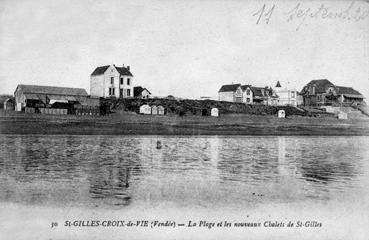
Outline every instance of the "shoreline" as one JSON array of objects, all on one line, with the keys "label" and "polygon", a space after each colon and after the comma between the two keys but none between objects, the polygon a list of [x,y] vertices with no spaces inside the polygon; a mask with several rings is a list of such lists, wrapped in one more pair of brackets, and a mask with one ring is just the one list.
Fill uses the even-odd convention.
[{"label": "shoreline", "polygon": [[30,114],[15,112],[10,112],[0,111],[0,134],[45,135],[170,135],[203,136],[220,135],[269,136],[294,136],[298,135],[307,136],[369,136],[369,119],[357,119],[339,120],[334,118],[320,117],[311,117],[291,116],[285,119],[279,119],[275,116],[271,115],[258,115],[236,114],[223,115],[218,118],[212,117],[190,116],[179,117],[177,116],[161,116],[143,115],[127,112],[120,112],[105,116],[50,115]]}]

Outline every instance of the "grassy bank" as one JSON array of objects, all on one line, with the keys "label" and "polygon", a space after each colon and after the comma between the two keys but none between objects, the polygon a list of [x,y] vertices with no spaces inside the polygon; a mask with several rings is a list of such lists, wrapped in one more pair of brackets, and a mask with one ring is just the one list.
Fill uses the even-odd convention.
[{"label": "grassy bank", "polygon": [[83,135],[95,134],[112,135],[369,135],[369,120],[365,119],[358,120],[354,119],[344,120],[339,120],[332,117],[312,117],[294,116],[284,119],[279,119],[273,115],[264,116],[260,115],[236,114],[225,114],[217,118],[213,117],[191,116],[161,116],[141,115],[133,113],[121,111],[105,116],[50,115],[30,114],[0,110],[0,134],[60,134]]}]

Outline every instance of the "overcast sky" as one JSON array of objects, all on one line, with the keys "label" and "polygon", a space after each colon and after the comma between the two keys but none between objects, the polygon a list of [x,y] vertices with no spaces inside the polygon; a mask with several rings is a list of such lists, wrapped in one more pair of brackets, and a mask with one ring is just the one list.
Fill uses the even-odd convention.
[{"label": "overcast sky", "polygon": [[[221,85],[233,83],[251,84],[257,86],[274,86],[278,79],[284,86],[288,85],[299,90],[312,79],[326,78],[337,85],[352,86],[369,98],[369,3],[364,1],[337,1],[321,2],[289,1],[281,2],[265,1],[216,1],[210,0],[188,1],[124,1],[94,0],[90,1],[20,0],[0,0],[0,93],[13,93],[18,84],[31,84],[76,87],[86,88],[89,93],[89,76],[97,66],[112,64],[121,65],[130,65],[135,78],[134,84],[146,87],[155,95],[162,96],[170,94],[181,97],[196,98],[200,96],[216,96]],[[341,13],[341,17],[331,18],[323,15],[330,12]],[[258,19],[265,2],[265,13],[272,9],[271,13]],[[298,18],[294,10],[302,10]],[[307,10],[311,15],[303,15]]]}]

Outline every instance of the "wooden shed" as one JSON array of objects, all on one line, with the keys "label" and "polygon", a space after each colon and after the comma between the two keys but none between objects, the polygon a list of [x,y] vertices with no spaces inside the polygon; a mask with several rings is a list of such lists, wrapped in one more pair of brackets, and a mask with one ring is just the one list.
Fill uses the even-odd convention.
[{"label": "wooden shed", "polygon": [[219,115],[219,111],[218,108],[212,108],[211,111],[211,116],[216,117],[220,116]]},{"label": "wooden shed", "polygon": [[279,110],[278,113],[278,118],[285,118],[286,117],[285,112],[285,110]]},{"label": "wooden shed", "polygon": [[141,106],[140,105],[140,109],[139,113],[142,114],[151,114],[151,107],[149,105],[145,104]]},{"label": "wooden shed", "polygon": [[165,108],[163,106],[159,105],[157,108],[158,115],[164,115],[165,113]]},{"label": "wooden shed", "polygon": [[153,115],[157,115],[158,113],[158,107],[154,105],[151,107],[151,114]]},{"label": "wooden shed", "polygon": [[9,98],[5,100],[4,103],[4,110],[15,110],[15,101],[13,99]]}]

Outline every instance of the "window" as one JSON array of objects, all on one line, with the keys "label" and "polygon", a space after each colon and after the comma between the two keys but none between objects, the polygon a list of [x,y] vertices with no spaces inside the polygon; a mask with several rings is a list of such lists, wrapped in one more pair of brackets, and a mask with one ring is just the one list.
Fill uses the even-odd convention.
[{"label": "window", "polygon": [[293,90],[291,93],[291,98],[295,98],[295,92]]},{"label": "window", "polygon": [[127,95],[129,98],[130,94],[130,89],[127,89]]},{"label": "window", "polygon": [[113,88],[109,88],[109,96],[114,96],[115,94],[115,89]]},{"label": "window", "polygon": [[124,83],[123,79],[124,81],[123,76],[120,80],[120,84],[123,85]]},{"label": "window", "polygon": [[127,84],[129,87],[130,83],[130,78],[127,78]]},{"label": "window", "polygon": [[249,103],[250,102],[250,98],[248,98],[245,100]]},{"label": "window", "polygon": [[249,95],[250,95],[250,89],[247,89],[246,94]]},{"label": "window", "polygon": [[114,77],[111,77],[111,84],[114,84]]},{"label": "window", "polygon": [[237,102],[241,103],[242,101],[242,97],[236,97],[235,100],[235,102]]},{"label": "window", "polygon": [[123,97],[123,89],[120,89],[120,97]]}]

